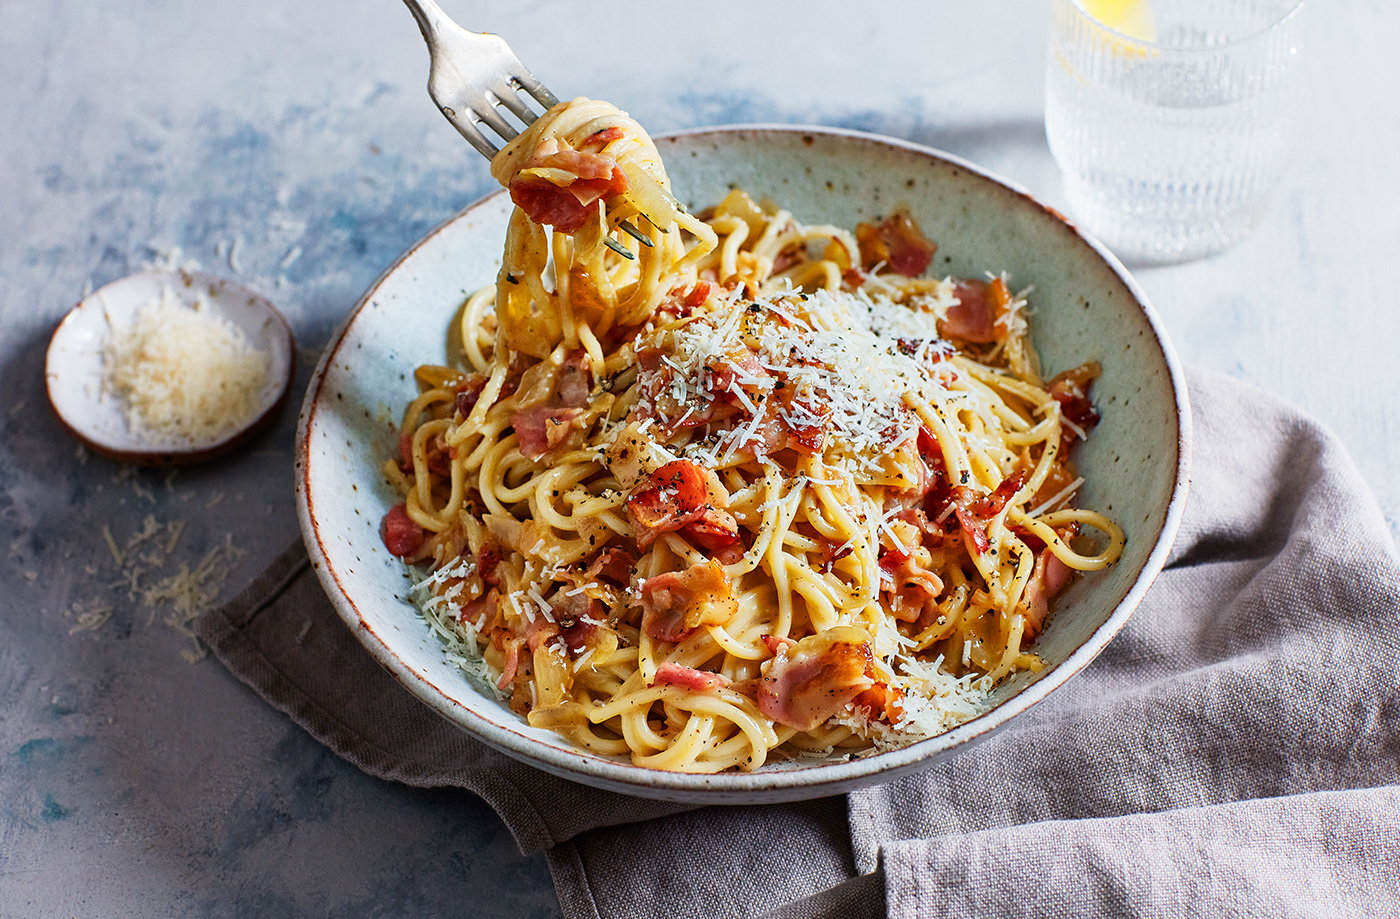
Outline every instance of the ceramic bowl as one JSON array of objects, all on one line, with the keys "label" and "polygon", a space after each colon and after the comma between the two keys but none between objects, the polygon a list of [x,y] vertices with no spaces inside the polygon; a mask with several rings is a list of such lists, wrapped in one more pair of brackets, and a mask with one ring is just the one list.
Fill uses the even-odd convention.
[{"label": "ceramic bowl", "polygon": [[829,795],[897,777],[947,756],[1001,728],[1085,667],[1124,625],[1164,562],[1185,500],[1190,414],[1181,370],[1154,313],[1128,273],[1107,251],[1027,193],[953,156],[897,140],[838,130],[763,126],[696,130],[658,141],[679,198],[694,210],[716,202],[735,184],[780,204],[802,221],[851,227],[907,203],[939,248],[931,272],[966,276],[1008,270],[1016,287],[1033,286],[1033,335],[1045,368],[1055,371],[1097,359],[1104,370],[1093,391],[1104,419],[1076,457],[1086,482],[1080,503],[1109,513],[1127,530],[1127,545],[1116,567],[1079,579],[1062,598],[1036,649],[1048,665],[1039,674],[1022,673],[995,689],[993,709],[941,736],[864,758],[771,763],[755,773],[696,775],[659,772],[581,751],[551,732],[533,729],[453,667],[406,597],[409,584],[402,565],[381,544],[378,521],[398,498],[380,475],[380,464],[394,452],[398,414],[416,392],[411,373],[418,363],[445,361],[449,324],[467,293],[495,281],[510,201],[500,192],[468,207],[409,250],[370,289],[327,348],[307,392],[300,420],[296,479],[303,536],[319,577],[338,612],[378,662],[427,705],[483,742],[551,773],[633,795],[709,803],[767,802]]},{"label": "ceramic bowl", "polygon": [[[101,287],[83,299],[62,320],[52,336],[46,357],[46,385],[50,403],[62,424],[90,449],[117,460],[150,465],[181,465],[213,459],[243,444],[270,421],[287,396],[295,368],[295,339],[289,324],[269,300],[231,281],[199,272],[150,270],[129,275]],[[268,354],[267,375],[249,420],[201,440],[181,439],[132,428],[127,422],[125,405],[106,383],[105,346],[113,330],[130,325],[144,306],[160,296],[167,289],[186,307],[200,300],[206,312],[237,329],[252,348]]]}]

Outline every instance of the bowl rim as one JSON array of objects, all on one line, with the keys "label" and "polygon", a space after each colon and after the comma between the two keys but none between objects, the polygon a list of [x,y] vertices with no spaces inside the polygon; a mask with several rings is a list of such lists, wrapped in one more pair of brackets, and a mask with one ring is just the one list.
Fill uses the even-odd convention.
[{"label": "bowl rim", "polygon": [[501,752],[551,774],[621,793],[682,802],[713,804],[784,801],[827,796],[876,782],[886,782],[928,766],[943,756],[975,744],[1033,706],[1084,669],[1124,626],[1167,561],[1183,515],[1189,483],[1192,419],[1184,372],[1161,322],[1145,293],[1117,257],[1054,208],[1044,204],[1023,187],[958,156],[919,143],[858,130],[811,125],[757,123],[699,127],[655,135],[658,145],[716,135],[815,135],[897,149],[944,162],[1011,191],[1057,221],[1107,265],[1128,290],[1152,332],[1167,368],[1176,425],[1176,461],[1171,496],[1154,542],[1141,569],[1109,617],[1049,673],[991,709],[942,734],[876,754],[787,770],[744,773],[696,774],[660,771],[547,745],[471,710],[410,669],[391,645],[370,626],[345,589],[321,541],[310,483],[309,433],[315,421],[326,373],[359,314],[403,263],[465,215],[507,193],[502,188],[472,201],[405,250],[369,287],[330,338],[308,384],[298,420],[294,458],[297,511],[304,542],[319,581],[339,615],[374,658],[393,678],[453,725]]}]

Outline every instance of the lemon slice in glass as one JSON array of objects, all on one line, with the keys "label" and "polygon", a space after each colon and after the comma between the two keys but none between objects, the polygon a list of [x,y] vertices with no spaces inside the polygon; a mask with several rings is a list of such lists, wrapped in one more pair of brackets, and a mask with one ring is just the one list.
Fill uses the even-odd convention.
[{"label": "lemon slice in glass", "polygon": [[1147,0],[1081,0],[1081,4],[1086,13],[1107,28],[1123,36],[1145,42],[1154,42],[1157,38],[1157,29],[1152,10]]}]

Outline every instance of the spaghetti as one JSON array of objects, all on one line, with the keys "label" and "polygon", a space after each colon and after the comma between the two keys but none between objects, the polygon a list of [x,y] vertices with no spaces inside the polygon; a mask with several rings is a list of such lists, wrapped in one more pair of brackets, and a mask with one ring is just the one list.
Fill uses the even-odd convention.
[{"label": "spaghetti", "polygon": [[1087,393],[1098,368],[1091,363],[1044,381],[1029,341],[1025,300],[1003,278],[925,279],[935,247],[904,210],[854,229],[807,225],[736,190],[707,213],[691,216],[673,197],[656,149],[640,126],[609,104],[582,99],[555,107],[497,155],[491,170],[515,200],[497,285],[470,296],[459,315],[462,367],[419,366],[419,394],[404,412],[399,455],[384,468],[405,499],[384,517],[384,542],[398,556],[432,570],[415,589],[420,608],[455,658],[537,727],[554,730],[586,750],[654,768],[698,772],[759,768],[774,755],[874,750],[937,734],[985,710],[988,690],[1012,673],[1042,666],[1031,649],[1055,597],[1075,573],[1110,566],[1123,548],[1123,532],[1103,515],[1071,505],[1081,481],[1068,454],[1098,419]]}]

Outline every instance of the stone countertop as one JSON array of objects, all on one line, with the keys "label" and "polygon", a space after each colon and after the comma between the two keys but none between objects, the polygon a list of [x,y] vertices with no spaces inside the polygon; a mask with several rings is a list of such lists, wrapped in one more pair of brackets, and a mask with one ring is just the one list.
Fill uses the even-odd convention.
[{"label": "stone countertop", "polygon": [[[106,4],[0,4],[0,389],[0,517],[6,549],[0,557],[0,916],[556,915],[558,909],[543,860],[522,858],[494,814],[466,792],[416,790],[375,780],[344,764],[225,673],[184,631],[183,621],[239,588],[297,536],[290,474],[296,395],[271,430],[232,457],[172,473],[126,468],[77,448],[46,408],[43,353],[56,322],[84,292],[160,258],[189,259],[262,292],[284,309],[301,342],[298,396],[321,346],[361,293],[411,242],[491,187],[486,165],[436,113],[424,92],[427,56],[409,14],[392,0],[192,4],[161,0]],[[732,122],[817,123],[877,131],[941,147],[1009,177],[1061,208],[1061,188],[1042,133],[1045,6],[1025,0],[954,4],[897,3],[856,19],[849,4],[760,5],[728,1],[683,8],[624,0],[607,5],[489,1],[446,5],[469,26],[506,35],[522,59],[556,92],[614,99],[653,131]],[[1382,41],[1400,34],[1400,6],[1345,0],[1314,11],[1308,51],[1314,77],[1298,102],[1310,127],[1293,171],[1253,236],[1216,258],[1137,272],[1185,359],[1253,382],[1320,415],[1348,444],[1395,531],[1400,525],[1400,414],[1395,400],[1400,313],[1386,282],[1400,248],[1400,174],[1389,161],[1400,140],[1400,123],[1382,88],[1400,85],[1400,61]],[[200,571],[202,592],[180,608],[154,600],[151,590],[183,568]]]}]

